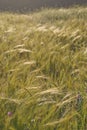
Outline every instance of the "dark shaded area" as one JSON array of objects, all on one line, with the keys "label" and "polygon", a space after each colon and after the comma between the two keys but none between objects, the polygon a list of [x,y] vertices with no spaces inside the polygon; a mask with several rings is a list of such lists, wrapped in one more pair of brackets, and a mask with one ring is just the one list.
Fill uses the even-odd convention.
[{"label": "dark shaded area", "polygon": [[12,12],[16,11],[17,13],[17,11],[22,12],[27,12],[27,11],[39,9],[43,7],[70,7],[76,5],[83,5],[83,6],[87,5],[87,0],[0,0],[0,11],[14,11]]}]

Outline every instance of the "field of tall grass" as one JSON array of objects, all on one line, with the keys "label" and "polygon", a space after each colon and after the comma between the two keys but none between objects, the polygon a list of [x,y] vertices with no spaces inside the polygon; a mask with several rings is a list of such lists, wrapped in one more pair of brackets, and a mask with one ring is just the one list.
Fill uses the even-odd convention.
[{"label": "field of tall grass", "polygon": [[79,7],[74,7],[67,9],[43,9],[39,11],[27,14],[14,14],[6,12],[0,13],[0,130],[87,130],[87,8]]}]

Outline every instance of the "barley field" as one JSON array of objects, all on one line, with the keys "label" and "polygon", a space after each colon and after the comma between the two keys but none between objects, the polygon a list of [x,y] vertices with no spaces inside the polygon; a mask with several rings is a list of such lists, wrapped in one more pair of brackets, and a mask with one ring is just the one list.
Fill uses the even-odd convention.
[{"label": "barley field", "polygon": [[0,13],[0,130],[87,130],[87,8],[81,7],[72,7],[74,8],[62,9],[44,9],[32,13],[24,14],[16,14],[5,12]]}]

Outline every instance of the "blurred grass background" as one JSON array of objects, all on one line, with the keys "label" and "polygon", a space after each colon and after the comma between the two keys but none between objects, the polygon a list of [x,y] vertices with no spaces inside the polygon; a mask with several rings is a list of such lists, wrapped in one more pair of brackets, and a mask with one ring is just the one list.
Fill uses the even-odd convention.
[{"label": "blurred grass background", "polygon": [[14,14],[6,12],[0,13],[0,130],[87,130],[87,8],[80,7],[74,8],[75,7],[67,9],[43,9],[39,11],[27,14]]}]

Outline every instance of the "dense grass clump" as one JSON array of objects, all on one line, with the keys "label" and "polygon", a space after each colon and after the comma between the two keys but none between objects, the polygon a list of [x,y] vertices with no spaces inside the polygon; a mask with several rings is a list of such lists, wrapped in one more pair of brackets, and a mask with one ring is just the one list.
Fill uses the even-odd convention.
[{"label": "dense grass clump", "polygon": [[0,130],[87,130],[87,8],[78,7],[80,8],[62,9],[44,9],[37,13],[23,15],[7,13],[0,13]]}]

